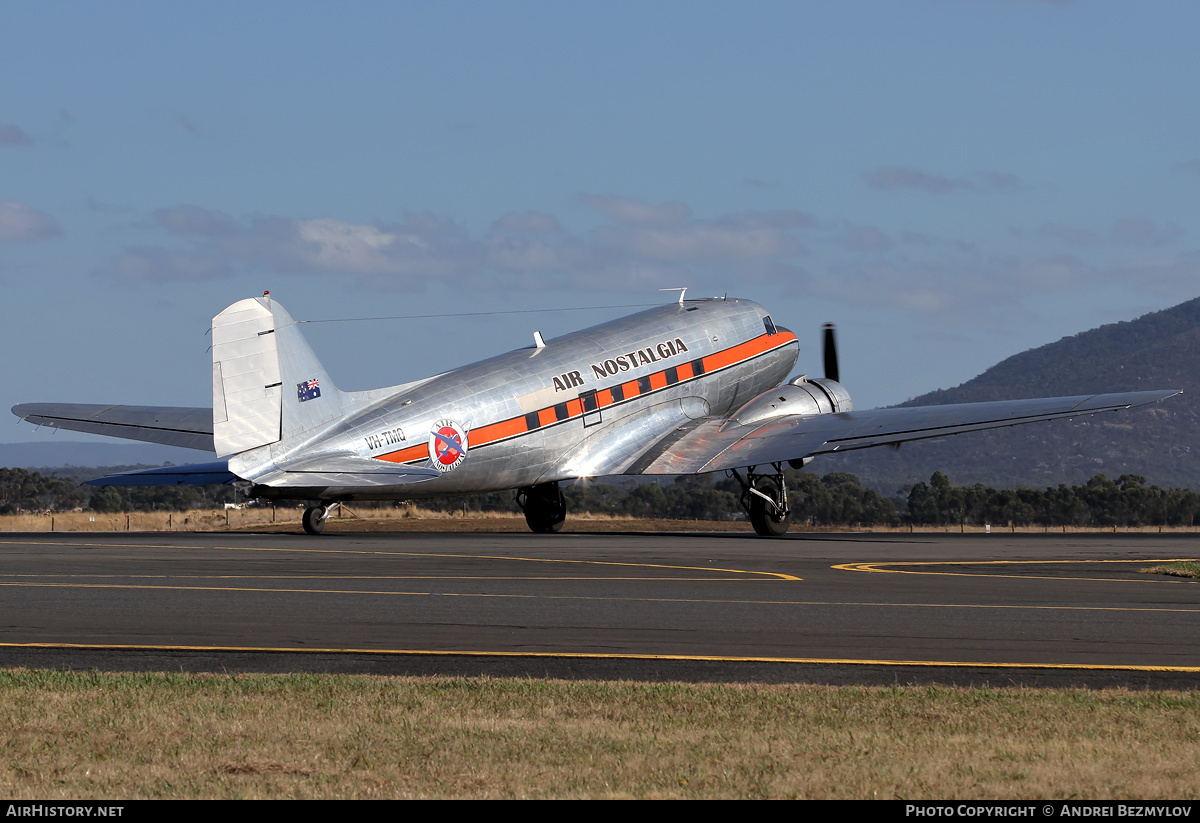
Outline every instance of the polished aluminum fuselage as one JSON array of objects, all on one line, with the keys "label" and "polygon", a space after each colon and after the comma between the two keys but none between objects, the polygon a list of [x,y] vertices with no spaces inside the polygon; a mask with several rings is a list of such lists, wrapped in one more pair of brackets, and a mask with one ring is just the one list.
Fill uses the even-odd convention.
[{"label": "polished aluminum fuselage", "polygon": [[796,362],[799,347],[792,332],[772,326],[763,307],[747,300],[713,299],[671,304],[556,338],[539,347],[517,350],[448,372],[397,392],[347,416],[294,447],[295,454],[352,454],[395,463],[436,467],[436,441],[431,445],[431,431],[456,429],[466,434],[465,458],[435,479],[403,486],[367,488],[333,487],[278,490],[278,496],[332,499],[407,499],[508,489],[573,478],[638,472],[676,432],[703,418],[725,417],[758,395],[782,383]]}]

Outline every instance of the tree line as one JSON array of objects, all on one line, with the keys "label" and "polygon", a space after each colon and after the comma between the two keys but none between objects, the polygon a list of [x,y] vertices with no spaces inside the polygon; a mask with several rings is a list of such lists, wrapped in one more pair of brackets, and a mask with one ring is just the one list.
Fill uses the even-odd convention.
[{"label": "tree line", "polygon": [[235,489],[228,486],[170,486],[124,487],[83,485],[88,479],[140,467],[119,466],[99,469],[71,467],[46,474],[19,468],[0,468],[0,515],[27,512],[61,512],[79,509],[104,513],[132,511],[183,511],[192,509],[221,508],[225,503],[237,501]]},{"label": "tree line", "polygon": [[[940,471],[888,498],[863,485],[854,474],[839,472],[824,474],[789,470],[785,474],[794,524],[820,526],[857,525],[897,525],[1192,526],[1200,519],[1200,492],[1147,486],[1142,476],[1127,474],[1113,480],[1100,473],[1083,485],[1032,489],[993,489],[980,484],[957,487]],[[0,514],[89,510],[99,512],[136,511],[179,511],[219,507],[240,499],[230,486],[102,487],[81,485],[87,478],[114,472],[110,469],[68,469],[44,475],[34,470],[0,468]],[[741,488],[734,478],[707,475],[669,478],[623,484],[582,481],[563,485],[569,511],[643,518],[695,520],[745,520],[740,504]],[[420,501],[422,507],[443,511],[516,512],[511,491]],[[360,507],[393,505],[356,503]]]},{"label": "tree line", "polygon": [[[1200,526],[1200,492],[1146,486],[1144,477],[1128,474],[1113,480],[1100,473],[1079,487],[1062,485],[1044,489],[993,489],[980,484],[956,487],[943,472],[934,472],[929,481],[909,485],[890,498],[862,485],[857,476],[839,471],[823,475],[788,470],[785,476],[794,525],[820,526],[985,525],[1008,526]],[[569,511],[662,519],[743,520],[740,485],[732,478],[686,476],[626,485],[580,481],[564,487]],[[420,502],[423,507],[447,511],[515,511],[511,493],[501,492]]]}]

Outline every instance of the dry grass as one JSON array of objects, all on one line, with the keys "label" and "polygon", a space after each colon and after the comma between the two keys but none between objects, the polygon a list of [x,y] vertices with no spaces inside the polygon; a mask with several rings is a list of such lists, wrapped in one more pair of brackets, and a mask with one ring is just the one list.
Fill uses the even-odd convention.
[{"label": "dry grass", "polygon": [[167,532],[233,530],[254,526],[299,526],[302,509],[285,509],[260,508],[233,510],[196,510],[184,512],[142,512],[118,513],[73,512],[48,514],[23,514],[0,516],[0,532]]},{"label": "dry grass", "polygon": [[1200,562],[1189,561],[1180,562],[1145,568],[1140,570],[1143,573],[1163,575],[1190,578],[1200,578]]},{"label": "dry grass", "polygon": [[[0,516],[0,532],[126,532],[301,531],[302,507],[278,506],[235,510],[197,510],[185,512],[138,512],[114,514],[79,512],[51,514],[25,514]],[[524,533],[528,531],[521,513],[439,512],[412,505],[393,508],[358,509],[349,504],[341,514],[335,511],[327,522],[327,532],[417,532]],[[565,532],[671,531],[678,532],[749,531],[748,522],[650,519],[629,518],[586,512],[570,512],[564,527]],[[953,533],[981,534],[989,531],[987,526],[867,527],[843,526],[814,526],[794,522],[793,532]],[[995,527],[989,533],[1016,533],[1039,534],[1118,532],[1115,527]],[[1198,527],[1121,527],[1121,533],[1196,533]]]},{"label": "dry grass", "polygon": [[13,799],[118,798],[640,797],[1005,798],[1197,798],[1200,794],[1200,697],[1197,693],[901,687],[869,688],[551,682],[522,680],[385,678],[358,676],[220,676],[72,673],[19,670],[0,673],[0,792]]},{"label": "dry grass", "polygon": [[[112,514],[81,512],[0,516],[0,532],[120,532],[257,531],[302,530],[301,519],[303,507],[278,506],[231,510],[196,510],[185,512],[139,512]],[[348,505],[342,512],[335,511],[327,522],[327,532],[422,531],[449,532],[529,532],[522,514],[516,513],[443,512],[424,509],[414,505],[393,508],[359,509]],[[566,531],[672,530],[744,530],[750,528],[747,523],[729,522],[643,520],[585,513],[572,513],[568,520]]]}]

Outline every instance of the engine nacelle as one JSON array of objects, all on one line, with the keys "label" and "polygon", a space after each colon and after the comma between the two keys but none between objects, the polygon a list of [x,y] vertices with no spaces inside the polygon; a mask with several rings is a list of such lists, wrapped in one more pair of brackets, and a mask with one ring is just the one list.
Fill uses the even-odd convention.
[{"label": "engine nacelle", "polygon": [[806,377],[800,377],[788,385],[800,385],[801,381],[805,384],[819,388],[829,400],[834,413],[853,411],[853,406],[851,398],[846,388],[836,381],[826,378],[819,378],[810,380]]},{"label": "engine nacelle", "polygon": [[722,428],[736,425],[743,426],[764,422],[776,417],[792,415],[813,415],[852,411],[852,401],[846,389],[835,381],[826,378],[810,379],[803,375],[788,383],[759,395],[740,408]]}]

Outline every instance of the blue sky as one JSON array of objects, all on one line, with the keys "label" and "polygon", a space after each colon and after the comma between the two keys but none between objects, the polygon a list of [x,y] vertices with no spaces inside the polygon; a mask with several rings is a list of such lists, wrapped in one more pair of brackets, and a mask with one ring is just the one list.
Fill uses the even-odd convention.
[{"label": "blue sky", "polygon": [[[1200,107],[1196,103],[1200,7],[1194,3],[1037,2],[625,3],[128,3],[9,2],[0,13],[0,335],[7,362],[0,406],[39,401],[206,405],[211,401],[207,322],[228,303],[269,290],[297,318],[316,319],[637,304],[673,299],[659,288],[689,285],[689,296],[730,294],[762,301],[804,344],[799,370],[819,373],[819,324],[840,325],[843,379],[860,408],[886,404],[964,381],[1008,355],[1108,322],[1132,318],[1200,295]],[[549,337],[626,313],[601,310],[310,325],[309,338],[338,385],[351,389],[393,385],[530,343],[533,328]],[[4,443],[47,438],[14,424]]]}]

